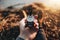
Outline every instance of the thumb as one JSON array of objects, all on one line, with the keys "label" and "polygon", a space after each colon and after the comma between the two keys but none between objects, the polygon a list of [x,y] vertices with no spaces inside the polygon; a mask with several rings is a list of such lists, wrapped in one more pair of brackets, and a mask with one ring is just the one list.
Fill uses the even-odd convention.
[{"label": "thumb", "polygon": [[23,30],[24,30],[25,26],[25,22],[26,18],[23,18],[20,22],[20,29]]}]

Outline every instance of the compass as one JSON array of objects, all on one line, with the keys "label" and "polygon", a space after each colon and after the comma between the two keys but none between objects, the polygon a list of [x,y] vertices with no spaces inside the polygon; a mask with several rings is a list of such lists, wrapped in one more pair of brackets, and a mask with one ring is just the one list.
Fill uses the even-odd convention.
[{"label": "compass", "polygon": [[27,21],[31,22],[34,21],[34,16],[28,16],[27,19]]}]

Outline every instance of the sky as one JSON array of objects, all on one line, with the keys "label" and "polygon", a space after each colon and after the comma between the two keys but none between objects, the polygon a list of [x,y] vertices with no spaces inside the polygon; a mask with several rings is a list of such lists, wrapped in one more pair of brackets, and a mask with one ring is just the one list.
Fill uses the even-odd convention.
[{"label": "sky", "polygon": [[1,0],[0,3],[0,5],[4,8],[9,6],[12,5],[20,3],[21,4],[22,3],[29,4],[35,2],[44,2],[44,0]]},{"label": "sky", "polygon": [[[0,6],[3,8],[5,8],[11,5],[14,5],[20,3],[21,4],[22,3],[29,4],[35,2],[37,2],[45,4],[50,7],[57,8],[55,9],[60,9],[60,5],[59,7],[60,3],[60,0],[0,0]],[[18,7],[22,6],[24,5],[21,5]]]}]

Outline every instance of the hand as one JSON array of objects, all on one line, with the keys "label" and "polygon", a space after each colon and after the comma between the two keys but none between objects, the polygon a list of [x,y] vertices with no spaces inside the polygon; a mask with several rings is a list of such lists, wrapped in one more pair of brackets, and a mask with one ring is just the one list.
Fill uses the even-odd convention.
[{"label": "hand", "polygon": [[[34,31],[30,29],[27,27],[25,29],[25,22],[26,18],[23,18],[20,22],[20,33],[19,37],[20,37],[26,40],[33,40],[35,37],[37,33],[37,31]],[[36,19],[34,20],[34,24],[35,22],[34,27],[38,28],[38,23]]]}]

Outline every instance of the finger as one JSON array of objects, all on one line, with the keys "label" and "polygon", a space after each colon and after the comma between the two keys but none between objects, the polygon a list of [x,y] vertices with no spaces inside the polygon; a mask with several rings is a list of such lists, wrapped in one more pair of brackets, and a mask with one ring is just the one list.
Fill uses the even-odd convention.
[{"label": "finger", "polygon": [[22,10],[25,18],[27,18],[27,15],[25,11],[23,10]]},{"label": "finger", "polygon": [[38,28],[38,24],[39,26],[37,19],[35,19],[34,22],[34,27],[37,28]]},{"label": "finger", "polygon": [[36,28],[39,24],[38,23],[34,23],[34,25]]},{"label": "finger", "polygon": [[38,24],[34,23],[34,27],[38,26],[36,25]]},{"label": "finger", "polygon": [[26,18],[23,18],[20,22],[20,29],[23,30],[25,29],[25,22]]},{"label": "finger", "polygon": [[38,17],[38,15],[35,15],[34,18],[37,19]]}]

